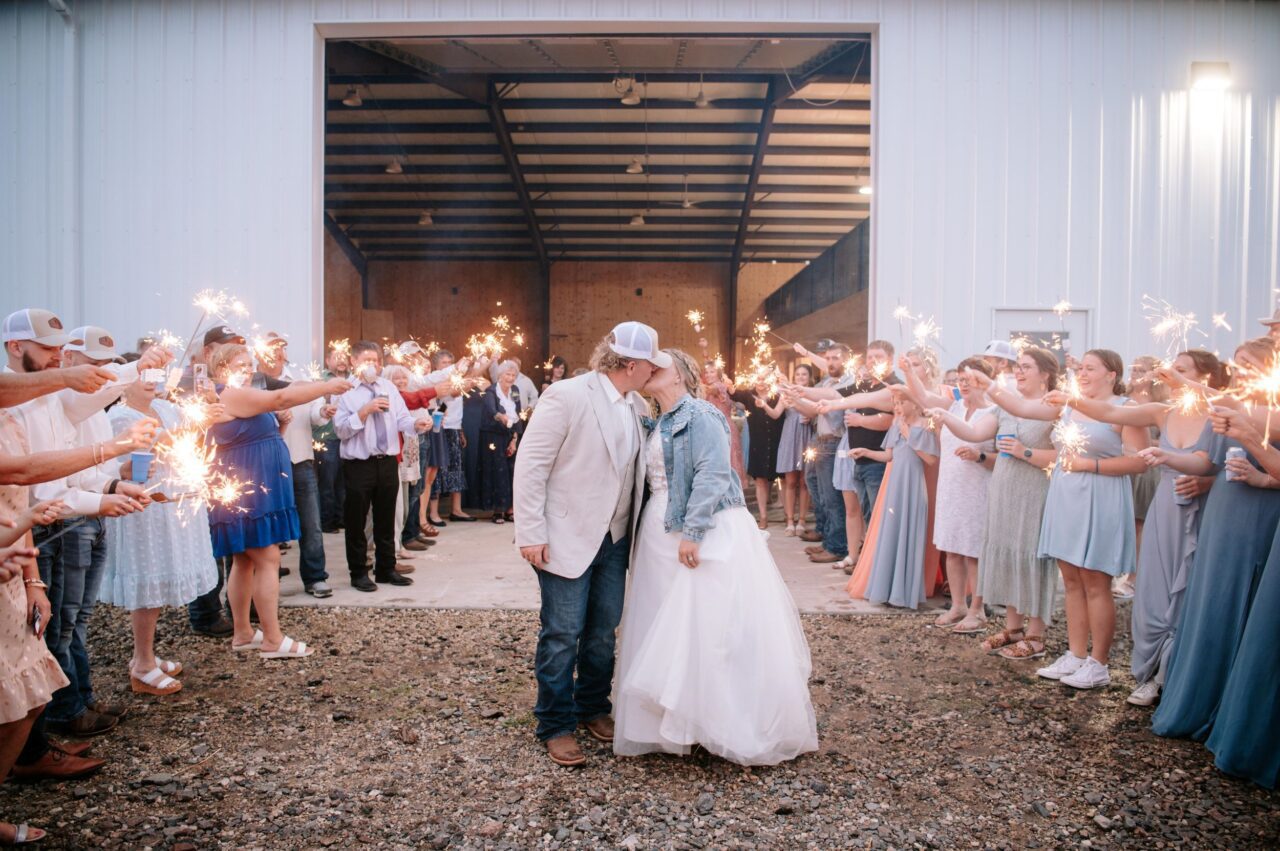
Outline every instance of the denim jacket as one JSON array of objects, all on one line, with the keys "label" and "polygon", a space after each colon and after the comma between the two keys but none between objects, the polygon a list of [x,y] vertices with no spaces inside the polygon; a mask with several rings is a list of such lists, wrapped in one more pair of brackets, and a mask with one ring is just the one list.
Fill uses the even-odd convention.
[{"label": "denim jacket", "polygon": [[728,426],[722,414],[707,402],[686,395],[672,410],[661,415],[656,421],[646,420],[646,429],[651,432],[655,426],[661,434],[665,471],[669,492],[664,524],[667,533],[680,528],[685,540],[701,542],[713,522],[713,515],[727,508],[746,505],[739,481],[730,466]]}]

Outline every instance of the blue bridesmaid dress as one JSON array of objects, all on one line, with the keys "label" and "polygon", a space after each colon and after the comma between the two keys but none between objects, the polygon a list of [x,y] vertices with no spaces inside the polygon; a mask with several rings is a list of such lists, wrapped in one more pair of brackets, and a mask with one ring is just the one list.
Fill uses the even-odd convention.
[{"label": "blue bridesmaid dress", "polygon": [[214,503],[209,507],[209,522],[214,554],[220,558],[297,539],[301,533],[293,490],[291,459],[275,416],[268,413],[212,425],[207,434],[216,447],[214,471],[246,482],[240,498],[230,505]]}]

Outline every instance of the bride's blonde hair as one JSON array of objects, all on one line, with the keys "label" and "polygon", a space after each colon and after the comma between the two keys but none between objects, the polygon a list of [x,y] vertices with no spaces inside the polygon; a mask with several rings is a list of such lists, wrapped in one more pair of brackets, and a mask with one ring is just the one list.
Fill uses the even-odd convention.
[{"label": "bride's blonde hair", "polygon": [[673,365],[685,386],[688,393],[696,398],[702,398],[702,387],[700,379],[700,371],[696,360],[680,349],[670,348],[663,350],[672,357]]}]

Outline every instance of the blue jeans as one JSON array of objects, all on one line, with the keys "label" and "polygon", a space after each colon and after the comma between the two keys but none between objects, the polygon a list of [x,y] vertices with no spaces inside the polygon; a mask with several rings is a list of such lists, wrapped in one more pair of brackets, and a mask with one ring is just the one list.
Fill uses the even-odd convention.
[{"label": "blue jeans", "polygon": [[[226,577],[231,569],[232,557],[215,558],[217,573],[217,583],[213,589],[191,601],[188,605],[189,622],[192,629],[197,630],[210,627],[217,623],[222,616],[223,610],[222,594]],[[228,605],[226,616],[230,617]]]},{"label": "blue jeans", "polygon": [[886,464],[877,462],[855,464],[854,473],[854,490],[858,497],[865,524],[869,527],[871,516],[885,472]]},{"label": "blue jeans", "polygon": [[536,734],[541,742],[574,732],[578,723],[609,715],[612,710],[610,699],[614,667],[615,633],[621,618],[629,553],[627,537],[616,543],[607,534],[594,560],[581,577],[569,579],[544,571],[536,571],[541,591],[540,629],[536,653],[537,701],[534,712],[538,722]]},{"label": "blue jeans", "polygon": [[421,526],[419,522],[421,500],[424,490],[425,470],[427,466],[425,435],[418,435],[419,447],[419,467],[420,475],[419,480],[410,484],[408,492],[408,502],[406,510],[406,516],[402,531],[400,545],[407,544],[416,539],[421,532]]},{"label": "blue jeans", "polygon": [[82,715],[94,699],[86,642],[87,626],[96,602],[106,560],[106,533],[102,518],[88,518],[60,539],[41,548],[40,562],[42,579],[48,562],[50,578],[50,599],[55,611],[45,635],[47,645],[70,681],[69,685],[55,692],[46,713],[50,722],[69,722]]},{"label": "blue jeans", "polygon": [[340,455],[340,441],[336,438],[324,441],[325,451],[316,453],[316,473],[320,511],[320,523],[322,530],[336,530],[343,522],[343,507],[345,492]]},{"label": "blue jeans", "polygon": [[304,461],[292,465],[292,478],[296,507],[300,523],[300,554],[299,571],[305,587],[328,579],[321,528],[319,495],[314,461]]},{"label": "blue jeans", "polygon": [[842,557],[848,555],[843,495],[834,488],[833,473],[838,441],[815,441],[816,457],[810,464],[806,474],[806,481],[809,486],[814,506],[817,530],[822,536],[822,543],[826,552]]}]

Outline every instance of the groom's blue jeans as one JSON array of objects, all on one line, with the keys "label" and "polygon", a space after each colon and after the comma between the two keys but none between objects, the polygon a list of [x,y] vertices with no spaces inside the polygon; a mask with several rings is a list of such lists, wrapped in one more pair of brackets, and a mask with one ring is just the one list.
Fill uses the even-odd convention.
[{"label": "groom's blue jeans", "polygon": [[614,666],[615,634],[621,618],[629,553],[627,537],[616,543],[607,535],[587,571],[579,578],[569,579],[541,570],[536,571],[541,591],[541,623],[535,661],[538,690],[534,713],[538,721],[536,735],[541,742],[575,732],[578,723],[609,715],[612,710],[610,699]]}]

